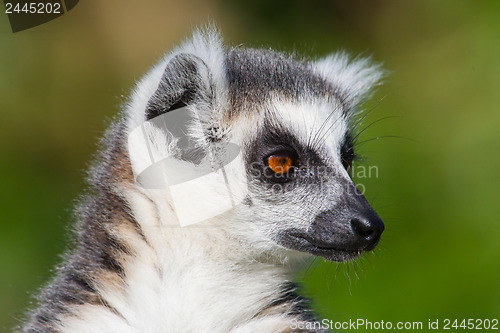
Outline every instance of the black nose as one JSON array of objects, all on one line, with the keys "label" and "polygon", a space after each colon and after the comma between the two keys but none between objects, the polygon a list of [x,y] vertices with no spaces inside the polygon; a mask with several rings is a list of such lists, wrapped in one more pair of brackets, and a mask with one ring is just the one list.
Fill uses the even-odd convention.
[{"label": "black nose", "polygon": [[372,250],[376,246],[380,239],[381,234],[384,230],[384,224],[378,215],[376,213],[371,216],[366,218],[353,218],[351,221],[351,226],[354,234],[358,241],[362,245],[364,250],[367,251]]}]

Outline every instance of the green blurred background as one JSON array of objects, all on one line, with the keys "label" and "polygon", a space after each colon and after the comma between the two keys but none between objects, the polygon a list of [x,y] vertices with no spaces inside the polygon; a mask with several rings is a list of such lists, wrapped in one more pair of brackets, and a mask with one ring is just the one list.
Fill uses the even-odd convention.
[{"label": "green blurred background", "polygon": [[162,1],[106,1],[88,0],[81,2],[67,14],[44,25],[13,34],[4,13],[0,17],[0,331],[8,331],[20,321],[34,294],[51,277],[51,268],[61,260],[59,256],[66,248],[73,204],[84,187],[83,175],[106,124],[117,113],[134,83],[164,53],[189,34],[192,27],[215,20],[229,45],[266,46],[316,57],[344,48],[354,54],[373,55],[374,61],[383,62],[390,75],[365,107],[370,108],[389,93],[366,119],[367,125],[382,118],[393,117],[375,123],[364,132],[360,141],[382,136],[389,137],[367,142],[359,147],[366,160],[360,164],[378,166],[378,177],[357,180],[367,187],[367,196],[386,223],[386,231],[378,249],[354,264],[338,265],[317,260],[297,276],[304,282],[304,293],[315,299],[315,308],[320,314],[336,321],[363,318],[372,321],[422,321],[426,327],[428,319],[500,318],[500,312],[500,147],[500,1],[424,0],[318,1],[219,0],[174,2]]}]

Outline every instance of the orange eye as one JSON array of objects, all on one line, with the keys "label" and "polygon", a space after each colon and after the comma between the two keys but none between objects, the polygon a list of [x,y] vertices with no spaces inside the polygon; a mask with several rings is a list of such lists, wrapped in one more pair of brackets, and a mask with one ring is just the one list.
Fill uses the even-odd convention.
[{"label": "orange eye", "polygon": [[288,172],[292,166],[293,162],[293,160],[291,157],[282,155],[273,155],[268,158],[268,165],[270,169],[274,172],[279,175],[282,175]]}]

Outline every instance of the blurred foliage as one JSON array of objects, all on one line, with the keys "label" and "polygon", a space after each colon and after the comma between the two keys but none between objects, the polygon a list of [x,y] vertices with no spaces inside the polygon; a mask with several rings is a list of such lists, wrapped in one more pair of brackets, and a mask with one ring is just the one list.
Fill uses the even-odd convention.
[{"label": "blurred foliage", "polygon": [[363,318],[373,321],[422,321],[426,325],[428,319],[500,318],[500,230],[499,217],[500,123],[500,2],[494,0],[472,1],[459,0],[309,1],[221,0],[176,2],[144,1],[139,5],[131,0],[116,2],[91,0],[82,2],[69,13],[47,24],[12,35],[5,15],[0,17],[0,178],[0,331],[8,331],[20,321],[33,293],[50,278],[51,270],[66,247],[72,207],[84,187],[84,172],[95,150],[95,144],[112,116],[116,114],[133,84],[162,54],[189,33],[193,26],[206,23],[210,18],[217,22],[229,43],[271,47],[317,57],[344,48],[354,54],[370,55],[391,72],[365,109],[375,108],[364,122],[367,127],[360,138],[359,150],[366,159],[358,165],[377,165],[378,177],[356,179],[367,188],[367,196],[386,223],[386,231],[378,249],[355,263],[338,265],[317,259],[297,276],[305,284],[304,293],[314,298],[317,312],[336,321]]}]

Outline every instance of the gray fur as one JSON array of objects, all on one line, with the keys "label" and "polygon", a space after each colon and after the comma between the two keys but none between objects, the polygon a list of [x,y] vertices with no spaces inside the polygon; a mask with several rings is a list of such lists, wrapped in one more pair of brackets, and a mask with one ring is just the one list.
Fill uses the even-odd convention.
[{"label": "gray fur", "polygon": [[237,110],[246,105],[261,105],[276,92],[283,95],[292,100],[307,98],[332,98],[337,100],[341,103],[344,110],[348,112],[344,96],[346,92],[342,90],[318,75],[311,69],[311,64],[305,60],[300,60],[290,55],[264,49],[255,49],[235,48],[228,53],[226,62],[232,110]]}]

